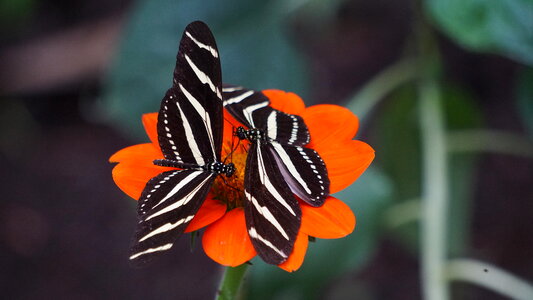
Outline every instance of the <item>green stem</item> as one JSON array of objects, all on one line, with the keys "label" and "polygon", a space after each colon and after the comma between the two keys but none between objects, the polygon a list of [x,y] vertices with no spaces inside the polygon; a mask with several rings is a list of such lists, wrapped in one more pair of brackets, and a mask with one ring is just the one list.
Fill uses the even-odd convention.
[{"label": "green stem", "polygon": [[216,296],[216,300],[232,300],[237,299],[243,278],[245,274],[248,267],[246,263],[236,267],[226,267]]},{"label": "green stem", "polygon": [[369,112],[389,93],[398,87],[416,78],[417,74],[417,63],[415,59],[404,59],[388,67],[373,78],[351,97],[347,104],[347,108],[356,114],[362,119],[367,117]]},{"label": "green stem", "polygon": [[420,96],[419,103],[420,122],[422,143],[423,165],[422,176],[423,180],[422,185],[421,242],[423,294],[425,300],[442,300],[449,299],[447,283],[444,277],[444,269],[446,258],[446,238],[447,234],[446,223],[448,208],[448,194],[447,190],[448,184],[448,173],[446,152],[445,133],[443,114],[441,107],[439,89],[434,79],[426,78],[420,82],[419,89]]},{"label": "green stem", "polygon": [[453,132],[448,134],[448,150],[452,152],[463,152],[486,151],[498,153],[508,154],[533,158],[533,141],[526,137],[506,132],[491,130],[480,130],[475,129],[471,130],[462,130]]},{"label": "green stem", "polygon": [[533,286],[529,283],[514,275],[493,265],[486,263],[470,259],[455,259],[449,261],[447,264],[446,272],[448,280],[455,280],[473,283],[494,291],[513,299],[533,299]]}]

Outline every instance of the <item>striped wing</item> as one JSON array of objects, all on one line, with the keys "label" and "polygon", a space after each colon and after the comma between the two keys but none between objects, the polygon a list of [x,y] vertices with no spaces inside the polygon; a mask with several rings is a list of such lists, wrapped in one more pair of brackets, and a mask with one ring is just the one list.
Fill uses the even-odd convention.
[{"label": "striped wing", "polygon": [[322,159],[315,150],[298,146],[297,147],[282,145],[273,141],[270,148],[278,167],[291,190],[295,194],[310,205],[317,207],[321,206],[329,194],[329,187],[330,183],[326,167]]},{"label": "striped wing", "polygon": [[307,144],[310,140],[308,129],[303,120],[300,116],[288,114],[272,108],[269,106],[270,102],[268,98],[261,92],[245,89],[241,87],[225,86],[223,89],[224,107],[240,122],[249,128],[256,128],[265,131],[270,139],[278,142],[282,144],[300,146]]},{"label": "striped wing", "polygon": [[261,145],[257,143],[253,143],[248,153],[245,176],[245,212],[247,229],[253,245],[260,257],[266,262],[272,264],[279,264],[285,261],[292,252],[294,244],[301,222],[301,210],[297,200],[277,170],[275,161],[267,145]]},{"label": "striped wing", "polygon": [[163,99],[159,113],[157,127],[160,147],[166,159],[172,160],[189,164],[205,165],[209,162],[220,161],[220,154],[222,139],[222,131],[223,121],[221,87],[221,70],[218,52],[214,38],[208,27],[204,23],[197,21],[188,25],[182,37],[179,48],[173,82],[173,86],[169,89]]},{"label": "striped wing", "polygon": [[138,204],[139,223],[131,251],[130,260],[135,264],[142,265],[158,254],[171,248],[175,241],[183,232],[205,200],[215,177],[212,173],[195,170],[175,170],[162,173],[149,181],[143,191]]}]

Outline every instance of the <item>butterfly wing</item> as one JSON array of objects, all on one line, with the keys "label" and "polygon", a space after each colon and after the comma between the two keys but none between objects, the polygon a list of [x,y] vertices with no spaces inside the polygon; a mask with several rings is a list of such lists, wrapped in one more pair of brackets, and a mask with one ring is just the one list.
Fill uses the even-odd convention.
[{"label": "butterfly wing", "polygon": [[187,25],[181,40],[177,57],[176,67],[174,71],[173,85],[167,92],[161,104],[158,119],[157,129],[159,138],[159,143],[165,158],[184,163],[202,166],[210,162],[220,161],[220,153],[222,141],[222,129],[223,123],[221,85],[221,70],[219,57],[215,39],[206,24],[197,21]]},{"label": "butterfly wing", "polygon": [[294,244],[301,222],[301,210],[298,202],[276,168],[276,163],[268,144],[263,145],[253,142],[248,153],[245,176],[245,213],[247,229],[253,245],[260,257],[266,262],[272,264],[279,264],[285,261],[292,252]]},{"label": "butterfly wing", "polygon": [[[161,104],[157,127],[159,143],[165,159],[181,163],[185,166],[203,166],[211,162],[220,161],[220,153],[222,141],[222,126],[221,69],[215,40],[208,27],[203,22],[193,22],[186,27],[180,43],[172,86],[165,95]],[[145,187],[138,204],[138,212],[140,221],[131,251],[130,260],[134,263],[142,263],[161,252],[170,249],[177,238],[181,235],[204,201],[215,177],[212,173],[195,168],[164,172],[150,180]]]},{"label": "butterfly wing", "polygon": [[302,147],[310,142],[310,136],[307,126],[300,116],[288,114],[272,108],[266,104],[270,102],[264,94],[239,87],[225,86],[223,90],[225,108],[240,122],[251,128],[259,128],[266,133],[271,145],[270,149],[280,171],[293,193],[297,195],[312,206],[321,206],[329,194],[329,180],[325,164],[317,152],[312,149]]},{"label": "butterfly wing", "polygon": [[142,265],[158,254],[171,248],[175,240],[181,235],[204,201],[215,178],[214,174],[196,170],[176,170],[165,172],[151,179],[147,184],[139,200],[138,207],[139,223],[131,251],[130,259],[134,264]]},{"label": "butterfly wing", "polygon": [[303,200],[314,207],[318,207],[322,205],[329,194],[329,187],[330,183],[326,167],[323,161],[317,152],[312,149],[299,146],[294,146],[282,145],[272,141],[270,149],[282,175],[285,179],[291,190],[295,194]]}]

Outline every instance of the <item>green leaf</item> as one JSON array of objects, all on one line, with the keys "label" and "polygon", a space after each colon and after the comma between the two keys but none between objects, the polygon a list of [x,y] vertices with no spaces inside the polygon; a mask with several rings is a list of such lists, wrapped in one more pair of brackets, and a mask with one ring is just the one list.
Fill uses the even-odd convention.
[{"label": "green leaf", "polygon": [[512,59],[526,64],[533,65],[533,1],[527,0],[509,0],[495,1],[473,0],[425,0],[425,6],[426,10],[438,26],[454,40],[466,48],[471,50],[498,54],[506,56]]},{"label": "green leaf", "polygon": [[533,68],[526,68],[520,73],[518,77],[517,92],[517,110],[521,118],[524,125],[528,131],[530,136],[533,137]]},{"label": "green leaf", "polygon": [[261,260],[256,259],[252,268],[250,268],[251,280],[248,292],[248,298],[253,299],[314,299],[319,297],[325,287],[332,283],[333,279],[349,271],[354,271],[364,266],[371,256],[376,246],[380,230],[380,216],[383,210],[389,203],[392,190],[389,180],[376,168],[371,167],[352,186],[334,195],[349,205],[357,217],[357,225],[355,231],[345,238],[328,240],[320,239],[310,243],[303,266],[297,271],[293,273],[288,273],[274,266],[265,264]]},{"label": "green leaf", "polygon": [[158,111],[161,100],[166,90],[171,86],[176,54],[182,33],[187,24],[195,20],[201,20],[207,23],[213,31],[220,52],[224,82],[241,85],[255,89],[276,88],[301,93],[305,90],[306,82],[303,60],[289,44],[284,20],[285,12],[277,8],[276,1],[265,2],[240,0],[218,1],[202,1],[146,0],[138,2],[132,13],[124,35],[121,47],[108,78],[106,92],[100,107],[102,112],[116,125],[128,133],[139,135],[143,133],[140,118],[143,113]]}]

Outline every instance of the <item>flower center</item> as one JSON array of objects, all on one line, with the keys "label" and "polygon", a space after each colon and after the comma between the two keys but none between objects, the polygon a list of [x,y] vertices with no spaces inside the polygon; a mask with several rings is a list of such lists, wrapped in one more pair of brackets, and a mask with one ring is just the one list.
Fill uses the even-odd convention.
[{"label": "flower center", "polygon": [[[244,178],[247,153],[241,148],[236,150],[226,159],[234,164],[236,171],[232,176],[228,177],[223,174],[219,175],[215,180],[212,191],[214,195],[214,198],[225,203],[229,209],[231,209],[244,206]],[[231,151],[222,151],[227,153]]]}]

